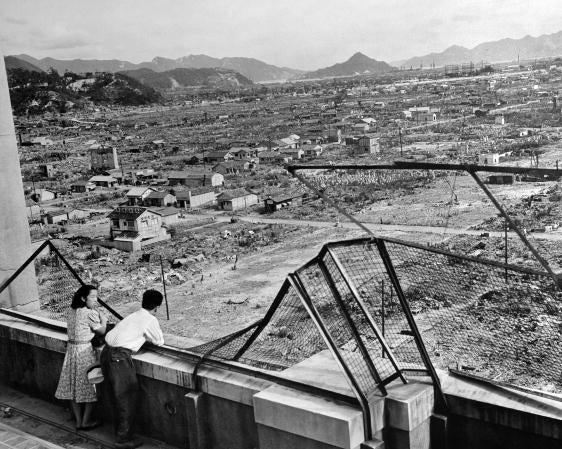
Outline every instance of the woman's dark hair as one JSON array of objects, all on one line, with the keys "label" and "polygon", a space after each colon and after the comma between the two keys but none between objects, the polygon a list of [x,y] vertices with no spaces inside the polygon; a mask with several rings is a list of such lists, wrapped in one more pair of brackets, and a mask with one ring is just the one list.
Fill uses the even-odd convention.
[{"label": "woman's dark hair", "polygon": [[163,296],[158,290],[149,289],[144,292],[142,300],[142,308],[150,311],[157,307],[161,305],[163,300]]},{"label": "woman's dark hair", "polygon": [[71,308],[76,309],[86,307],[86,302],[85,300],[92,290],[97,290],[97,287],[93,285],[82,285],[75,293],[72,300]]}]

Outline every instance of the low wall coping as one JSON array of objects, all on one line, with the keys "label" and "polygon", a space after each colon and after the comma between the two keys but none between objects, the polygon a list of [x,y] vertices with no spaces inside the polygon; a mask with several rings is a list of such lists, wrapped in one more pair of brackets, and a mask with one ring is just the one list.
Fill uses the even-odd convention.
[{"label": "low wall coping", "polygon": [[[271,386],[271,382],[236,372],[210,366],[202,365],[198,371],[199,384],[201,391],[211,395],[252,406],[252,398],[254,394]],[[134,355],[133,359],[139,375],[194,390],[192,375],[197,361],[184,359],[181,355],[165,354],[147,349],[143,349]],[[0,336],[5,338],[51,351],[65,354],[67,339],[66,333],[5,315],[0,315]],[[58,325],[65,324],[57,321]]]},{"label": "low wall coping", "polygon": [[254,415],[256,423],[337,447],[349,449],[358,447],[364,440],[363,418],[361,409],[329,399],[297,391],[279,385],[275,385],[254,395]]},{"label": "low wall coping", "polygon": [[451,375],[447,373],[440,373],[442,387],[447,399],[450,409],[453,414],[467,417],[503,426],[552,438],[562,439],[562,402],[517,390]]}]

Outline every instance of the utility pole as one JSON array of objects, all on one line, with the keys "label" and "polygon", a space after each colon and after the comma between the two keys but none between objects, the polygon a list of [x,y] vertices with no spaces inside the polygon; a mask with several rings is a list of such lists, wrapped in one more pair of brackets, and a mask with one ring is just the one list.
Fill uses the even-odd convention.
[{"label": "utility pole", "polygon": [[118,159],[118,162],[121,168],[122,179],[122,183],[124,186],[125,182],[125,179],[124,168],[123,164],[122,159],[120,156]]},{"label": "utility pole", "polygon": [[161,270],[161,274],[163,287],[164,295],[166,310],[167,320],[171,319],[170,318],[169,313],[168,299],[167,296],[165,280],[162,256],[160,255],[159,257]]},{"label": "utility pole", "polygon": [[507,220],[504,219],[504,261],[506,266],[505,269],[505,282],[507,285],[508,281],[508,271],[507,267],[508,259],[508,224]]},{"label": "utility pole", "polygon": [[400,157],[404,156],[403,155],[403,151],[402,138],[401,129],[399,125],[399,134],[400,150]]}]

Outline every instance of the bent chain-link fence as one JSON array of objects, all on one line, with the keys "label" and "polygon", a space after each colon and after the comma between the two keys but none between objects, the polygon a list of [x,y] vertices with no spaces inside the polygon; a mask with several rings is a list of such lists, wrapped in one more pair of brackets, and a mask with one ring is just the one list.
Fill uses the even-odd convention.
[{"label": "bent chain-link fence", "polygon": [[[500,381],[527,387],[562,391],[562,357],[556,352],[562,341],[562,296],[547,273],[521,267],[467,257],[423,246],[387,239],[376,239],[384,244],[390,260],[390,268],[384,262],[375,240],[361,239],[328,244],[318,257],[295,273],[341,357],[363,391],[369,393],[394,375],[393,357],[401,372],[426,371],[428,367],[415,337],[418,330],[433,367],[440,369],[457,368],[493,381]],[[234,358],[242,362],[269,369],[284,369],[328,348],[297,292],[290,285],[275,302],[265,323],[252,329],[258,336],[248,344],[250,332],[241,337],[246,343],[237,344],[237,348],[245,349]],[[401,293],[415,325],[410,325],[404,305],[400,301]],[[398,285],[389,277],[389,269],[394,271]],[[215,355],[230,358],[221,348]],[[377,330],[383,338],[382,342],[376,337]],[[368,313],[364,315],[360,303]]]}]

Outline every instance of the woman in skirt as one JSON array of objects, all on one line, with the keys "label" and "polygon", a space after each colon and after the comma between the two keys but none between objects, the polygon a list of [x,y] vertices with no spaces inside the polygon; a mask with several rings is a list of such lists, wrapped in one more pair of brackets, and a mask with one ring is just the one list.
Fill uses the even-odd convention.
[{"label": "woman in skirt", "polygon": [[66,353],[55,397],[64,400],[69,400],[76,420],[76,429],[85,430],[96,428],[100,423],[92,418],[93,405],[97,400],[95,387],[88,382],[87,371],[91,366],[98,363],[97,355],[92,345],[91,341],[95,334],[105,335],[107,318],[99,313],[96,308],[97,302],[97,288],[91,285],[83,285],[75,292],[67,318],[67,330],[68,340]]}]

